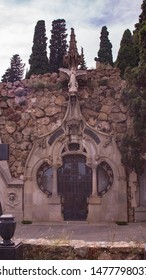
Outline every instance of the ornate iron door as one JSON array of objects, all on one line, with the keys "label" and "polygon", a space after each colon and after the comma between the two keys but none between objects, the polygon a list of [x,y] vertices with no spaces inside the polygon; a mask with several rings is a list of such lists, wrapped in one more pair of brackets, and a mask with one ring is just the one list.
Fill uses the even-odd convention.
[{"label": "ornate iron door", "polygon": [[92,183],[92,172],[90,168],[86,166],[86,157],[83,155],[67,155],[63,157],[63,165],[58,170],[58,192],[61,196],[62,202],[62,209],[64,216],[64,220],[86,220],[88,211],[87,199],[91,193]]}]

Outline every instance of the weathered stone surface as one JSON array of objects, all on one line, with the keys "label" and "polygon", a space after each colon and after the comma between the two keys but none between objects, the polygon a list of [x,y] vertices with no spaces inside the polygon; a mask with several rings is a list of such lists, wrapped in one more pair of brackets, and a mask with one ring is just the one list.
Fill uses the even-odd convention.
[{"label": "weathered stone surface", "polygon": [[104,113],[109,114],[111,111],[111,106],[105,105],[104,104],[101,108],[101,112]]},{"label": "weathered stone surface", "polygon": [[61,112],[61,108],[59,107],[54,106],[50,106],[46,108],[45,111],[47,116],[52,116],[56,114]]},{"label": "weathered stone surface", "polygon": [[48,125],[50,122],[50,118],[48,117],[43,117],[45,118],[41,118],[37,120],[37,123],[40,125]]},{"label": "weathered stone surface", "polygon": [[21,113],[20,112],[16,112],[11,114],[10,114],[8,118],[7,119],[12,121],[17,122],[21,120]]},{"label": "weathered stone surface", "polygon": [[21,119],[18,123],[18,131],[22,131],[26,126],[28,124],[28,120],[26,119]]},{"label": "weathered stone surface", "polygon": [[98,259],[101,260],[112,260],[112,258],[110,254],[111,253],[104,251],[106,252],[103,252],[99,253]]},{"label": "weathered stone surface", "polygon": [[39,136],[42,135],[44,135],[48,133],[49,131],[47,126],[43,125],[39,125],[37,128],[37,132]]},{"label": "weathered stone surface", "polygon": [[35,111],[35,116],[39,118],[44,117],[45,113],[42,109],[38,108],[36,108]]},{"label": "weathered stone surface", "polygon": [[0,108],[7,108],[8,106],[6,101],[0,101]]},{"label": "weathered stone surface", "polygon": [[12,88],[13,84],[11,82],[7,82],[7,88],[10,89]]},{"label": "weathered stone surface", "polygon": [[15,103],[14,104],[14,99],[8,99],[7,102],[8,106],[12,108],[13,108]]},{"label": "weathered stone surface", "polygon": [[38,101],[38,107],[42,109],[43,109],[47,107],[48,107],[49,103],[50,105],[50,101],[49,97],[48,99],[44,97],[42,98]]},{"label": "weathered stone surface", "polygon": [[121,113],[111,113],[110,116],[110,120],[114,121],[112,122],[117,122],[117,123],[121,122],[126,121],[127,117],[125,114]]},{"label": "weathered stone surface", "polygon": [[96,119],[92,117],[91,116],[88,120],[89,125],[94,126],[95,126],[96,122]]},{"label": "weathered stone surface", "polygon": [[120,110],[119,106],[116,105],[112,107],[111,112],[114,113],[119,113],[120,111]]},{"label": "weathered stone surface", "polygon": [[100,112],[96,112],[91,109],[87,109],[83,108],[83,114],[86,115],[94,117],[98,117],[99,113]]},{"label": "weathered stone surface", "polygon": [[23,129],[22,132],[23,135],[27,135],[27,136],[32,134],[33,131],[31,127],[27,127]]},{"label": "weathered stone surface", "polygon": [[103,113],[101,112],[98,117],[98,120],[105,121],[109,120],[108,119],[108,115],[105,113]]},{"label": "weathered stone surface", "polygon": [[15,91],[16,90],[13,89],[9,90],[7,94],[9,96],[7,97],[13,98],[11,97],[15,97]]},{"label": "weathered stone surface", "polygon": [[6,124],[5,123],[6,120],[4,119],[6,118],[1,116],[0,119],[0,125]]},{"label": "weathered stone surface", "polygon": [[18,87],[15,91],[15,95],[19,97],[21,97],[25,95],[25,91],[23,87]]},{"label": "weathered stone surface", "polygon": [[97,130],[102,131],[106,133],[109,133],[111,131],[111,127],[109,123],[106,121],[98,121],[97,126]]},{"label": "weathered stone surface", "polygon": [[89,92],[88,92],[85,90],[84,90],[81,95],[81,98],[83,98],[87,99],[89,96]]},{"label": "weathered stone surface", "polygon": [[21,150],[31,150],[32,146],[33,145],[29,142],[23,142],[21,145]]},{"label": "weathered stone surface", "polygon": [[65,97],[63,96],[58,96],[55,101],[55,104],[61,106],[63,106],[65,101]]},{"label": "weathered stone surface", "polygon": [[8,96],[8,93],[6,89],[2,88],[0,94],[2,96]]},{"label": "weathered stone surface", "polygon": [[12,121],[8,121],[5,125],[6,131],[11,134],[13,134],[15,132],[16,128],[16,123]]},{"label": "weathered stone surface", "polygon": [[128,110],[128,108],[122,104],[120,102],[119,106],[122,113],[126,114]]},{"label": "weathered stone surface", "polygon": [[27,112],[22,112],[21,115],[22,120],[25,120],[26,121],[30,119],[30,114]]}]

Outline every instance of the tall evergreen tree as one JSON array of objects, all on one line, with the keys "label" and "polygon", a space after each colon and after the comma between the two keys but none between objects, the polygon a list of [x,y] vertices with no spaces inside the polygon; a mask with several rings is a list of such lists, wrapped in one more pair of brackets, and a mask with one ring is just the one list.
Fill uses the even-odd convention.
[{"label": "tall evergreen tree", "polygon": [[137,60],[135,46],[133,42],[133,38],[130,30],[128,29],[124,32],[120,45],[120,47],[117,58],[115,65],[119,68],[121,72],[121,75],[123,78],[125,70],[129,65],[129,67],[133,67],[137,66]]},{"label": "tall evergreen tree", "polygon": [[103,26],[101,31],[100,42],[100,47],[98,53],[98,58],[96,58],[94,59],[100,62],[100,63],[109,64],[113,66],[112,48],[112,45],[108,37],[109,33],[106,26]]},{"label": "tall evergreen tree", "polygon": [[134,36],[133,36],[136,49],[137,59],[140,63],[140,64],[144,63],[145,65],[146,57],[146,50],[145,52],[146,46],[146,42],[145,44],[146,38],[146,0],[143,0],[143,2],[141,6],[142,11],[139,17],[139,22],[135,24]]},{"label": "tall evergreen tree", "polygon": [[24,68],[25,64],[23,64],[21,59],[19,55],[17,54],[13,55],[13,56],[10,61],[10,66],[6,71],[4,75],[2,76],[2,80],[0,81],[5,82],[14,82],[22,79],[23,77],[24,72]]},{"label": "tall evergreen tree", "polygon": [[32,74],[36,74],[36,75],[40,74],[44,74],[48,72],[49,71],[49,67],[47,53],[47,49],[46,51],[47,45],[47,39],[46,34],[45,21],[43,20],[39,20],[36,25],[35,28],[33,42],[32,53],[30,56],[29,60],[30,68],[27,74],[27,78],[29,78]]},{"label": "tall evergreen tree", "polygon": [[66,53],[67,49],[67,44],[66,37],[67,39],[66,28],[66,23],[64,19],[57,19],[52,22],[52,28],[51,32],[50,47],[49,45],[50,50],[49,67],[49,71],[52,72],[58,72],[59,67],[63,67],[63,57]]},{"label": "tall evergreen tree", "polygon": [[82,70],[87,69],[86,64],[84,53],[83,47],[81,47],[81,54],[82,60],[80,65],[80,69],[84,69]]},{"label": "tall evergreen tree", "polygon": [[141,6],[142,12],[139,17],[139,29],[138,27],[139,31],[139,49],[140,61],[141,65],[145,65],[146,67],[146,0],[143,0],[143,2]]}]

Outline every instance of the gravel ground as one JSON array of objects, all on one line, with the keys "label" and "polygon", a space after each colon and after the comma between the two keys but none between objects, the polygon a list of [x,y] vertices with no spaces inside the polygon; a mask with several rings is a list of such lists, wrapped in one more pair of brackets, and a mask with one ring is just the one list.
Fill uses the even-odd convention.
[{"label": "gravel ground", "polygon": [[146,243],[146,223],[131,223],[127,225],[117,225],[114,223],[110,223],[90,224],[83,222],[63,222],[61,223],[53,223],[55,224],[50,223],[46,224],[46,223],[37,224],[35,223],[28,225],[21,224],[17,223],[15,232],[14,239],[24,240],[31,239],[43,239],[50,240],[54,239],[65,240],[78,240],[88,242],[98,242],[102,241],[111,242],[129,242]]}]

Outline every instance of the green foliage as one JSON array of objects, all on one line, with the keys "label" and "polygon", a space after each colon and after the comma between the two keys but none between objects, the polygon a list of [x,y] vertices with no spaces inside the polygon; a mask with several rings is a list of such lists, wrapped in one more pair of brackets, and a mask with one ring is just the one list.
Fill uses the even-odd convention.
[{"label": "green foliage", "polygon": [[20,223],[25,224],[32,224],[32,221],[28,220],[24,220]]},{"label": "green foliage", "polygon": [[139,17],[139,23],[138,23],[135,25],[134,36],[133,35],[135,45],[136,53],[139,57],[138,60],[142,66],[145,65],[146,57],[146,0],[143,0],[143,2],[141,6],[142,11]]},{"label": "green foliage", "polygon": [[67,37],[66,30],[66,23],[64,19],[57,19],[52,22],[52,26],[50,44],[49,48],[50,48],[49,67],[49,72],[58,72],[59,68],[63,67],[63,58],[66,53],[67,48],[67,44],[66,37]]},{"label": "green foliage", "polygon": [[124,77],[124,74],[127,67],[131,67],[132,68],[136,66],[137,66],[137,60],[135,47],[133,41],[132,35],[129,29],[128,29],[124,32],[120,45],[120,47],[117,58],[115,65],[119,68],[121,73],[121,77]]},{"label": "green foliage", "polygon": [[81,47],[81,54],[82,60],[80,65],[80,69],[84,70],[87,69],[85,60],[83,47]]},{"label": "green foliage", "polygon": [[95,58],[96,61],[97,59],[100,63],[109,64],[113,66],[112,48],[112,45],[108,37],[109,33],[106,26],[103,26],[101,31],[100,42],[100,48],[98,52],[98,58]]},{"label": "green foliage", "polygon": [[29,87],[32,89],[39,90],[48,89],[49,91],[60,90],[62,87],[62,83],[60,82],[58,82],[54,84],[55,83],[51,83],[40,81],[36,82],[33,82],[29,84]]},{"label": "green foliage", "polygon": [[129,224],[125,221],[116,221],[116,224],[119,225],[127,225]]},{"label": "green foliage", "polygon": [[108,79],[104,78],[105,79],[101,79],[98,84],[100,86],[108,86],[108,81],[109,83]]},{"label": "green foliage", "polygon": [[23,64],[21,59],[19,55],[18,54],[14,54],[16,55],[13,55],[10,61],[10,68],[7,69],[5,73],[2,77],[1,81],[4,82],[13,82],[21,80],[23,78],[24,68],[25,64]]},{"label": "green foliage", "polygon": [[141,140],[139,136],[137,139],[134,135],[126,135],[123,139],[121,144],[122,162],[126,168],[128,172],[131,172],[133,169],[137,174],[141,174],[144,163],[144,160],[142,156],[143,152],[142,154]]},{"label": "green foliage", "polygon": [[46,51],[47,43],[46,30],[45,25],[45,21],[43,20],[39,20],[36,25],[35,28],[33,41],[32,54],[31,54],[29,59],[30,69],[27,73],[26,76],[26,78],[31,78],[29,77],[33,74],[39,75],[40,74],[44,74],[48,72],[49,72],[49,65],[47,55],[47,49]]}]

